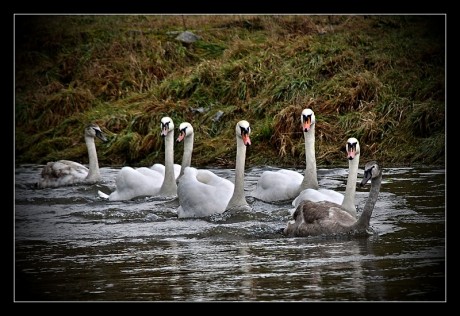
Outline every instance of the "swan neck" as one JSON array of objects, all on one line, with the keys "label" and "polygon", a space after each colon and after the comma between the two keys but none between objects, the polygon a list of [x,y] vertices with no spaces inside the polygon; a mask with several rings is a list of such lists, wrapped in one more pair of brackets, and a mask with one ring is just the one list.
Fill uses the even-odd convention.
[{"label": "swan neck", "polygon": [[246,147],[243,142],[242,139],[237,137],[237,152],[236,157],[235,176],[234,191],[232,196],[228,204],[226,209],[230,209],[235,207],[248,206],[248,204],[245,198],[244,189],[244,177],[245,165]]},{"label": "swan neck", "polygon": [[356,187],[360,155],[358,153],[353,159],[349,161],[349,170],[346,187],[344,199],[342,203],[342,207],[344,208],[352,215],[356,218],[357,216],[355,204]]},{"label": "swan neck", "polygon": [[306,163],[304,177],[300,189],[300,191],[310,188],[313,189],[318,189],[317,173],[315,153],[315,124],[313,124],[311,128],[308,132],[304,132],[305,146],[305,153]]},{"label": "swan neck", "polygon": [[379,176],[372,179],[371,182],[371,188],[367,199],[362,213],[355,225],[355,229],[364,230],[368,228],[370,223],[370,219],[374,208],[377,201],[380,190],[382,178],[382,172],[381,170]]},{"label": "swan neck", "polygon": [[100,178],[100,174],[97,155],[95,143],[95,141],[93,137],[85,136],[85,142],[87,147],[89,163],[89,170],[88,174],[86,178],[87,181],[98,181]]},{"label": "swan neck", "polygon": [[160,195],[167,196],[172,196],[177,195],[177,185],[175,179],[174,168],[173,163],[174,165],[174,134],[171,130],[165,137],[165,174],[163,183],[160,190]]},{"label": "swan neck", "polygon": [[194,138],[193,134],[184,139],[184,150],[182,160],[180,175],[179,175],[178,179],[182,176],[186,167],[190,167],[191,165],[192,151],[193,153]]}]

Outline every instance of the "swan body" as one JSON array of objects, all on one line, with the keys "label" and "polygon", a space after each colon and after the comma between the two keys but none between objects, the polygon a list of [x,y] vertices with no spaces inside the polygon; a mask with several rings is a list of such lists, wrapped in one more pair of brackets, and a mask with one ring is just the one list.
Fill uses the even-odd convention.
[{"label": "swan body", "polygon": [[[99,191],[99,196],[107,199],[111,201],[120,201],[134,199],[132,198],[143,196],[158,196],[164,180],[165,169],[164,165],[156,164],[149,168],[146,167],[134,168],[127,166],[121,169],[116,178],[116,187],[118,188],[109,195],[104,194],[103,192]],[[177,178],[180,172],[180,165],[175,164],[174,167],[175,178]]]},{"label": "swan body", "polygon": [[201,170],[191,167],[185,167],[183,176],[179,179],[177,191],[180,205],[177,212],[179,218],[198,217],[203,217],[218,213],[222,213],[227,210],[237,208],[249,208],[244,192],[244,175],[246,147],[251,144],[249,136],[251,131],[249,123],[243,120],[236,124],[236,138],[237,148],[235,172],[235,183],[216,175],[212,172],[208,170]]},{"label": "swan body", "polygon": [[287,200],[291,200],[298,196],[301,191],[308,188],[313,188],[317,190],[318,186],[316,169],[315,150],[315,129],[316,121],[314,112],[308,108],[302,111],[301,118],[301,125],[305,141],[305,148],[306,164],[304,176],[294,171],[283,169],[276,171],[264,171],[258,180],[255,191],[251,192],[251,196],[263,201],[268,202]]},{"label": "swan body", "polygon": [[349,161],[349,170],[346,188],[345,195],[330,189],[321,189],[317,190],[309,188],[304,190],[293,200],[292,205],[296,208],[303,200],[309,200],[313,202],[328,201],[340,205],[356,218],[355,195],[360,153],[360,148],[359,141],[355,138],[349,138],[346,144],[347,158]]},{"label": "swan body", "polygon": [[281,169],[276,171],[264,171],[258,180],[256,188],[251,195],[260,200],[267,202],[279,201],[293,199],[299,193],[299,189],[303,179],[303,176],[299,173],[295,171],[285,169]]},{"label": "swan body", "polygon": [[382,177],[382,172],[375,160],[366,164],[364,172],[364,176],[359,186],[364,186],[371,178],[371,188],[361,216],[357,219],[341,206],[331,202],[327,201],[314,202],[309,200],[302,201],[297,207],[293,215],[293,220],[289,221],[286,227],[283,231],[284,235],[292,237],[302,237],[324,235],[333,235],[346,233],[367,234],[372,213],[379,195]]},{"label": "swan body", "polygon": [[[156,163],[149,168],[145,167],[141,167],[136,169],[137,170],[141,172],[142,172],[143,169],[147,169],[146,171],[148,175],[148,170],[152,170],[158,172],[164,177],[165,173],[165,169],[166,169],[164,165],[159,163]],[[180,173],[181,169],[181,165],[175,164],[173,165],[174,169],[175,178],[177,179]]]},{"label": "swan body", "polygon": [[89,168],[88,168],[81,164],[70,160],[61,160],[54,162],[49,162],[42,168],[41,177],[37,185],[39,188],[56,187],[82,183],[93,184],[99,181],[101,179],[95,144],[95,139],[96,137],[104,141],[108,141],[98,125],[94,124],[86,126],[84,135],[89,157]]},{"label": "swan body", "polygon": [[113,201],[129,200],[141,196],[175,196],[177,193],[176,179],[180,171],[180,166],[174,164],[174,123],[170,117],[163,117],[161,120],[161,135],[165,140],[165,165],[155,164],[150,168],[144,167],[134,169],[128,166],[122,168],[116,178],[116,190],[109,195],[99,191],[98,193],[100,197]]},{"label": "swan body", "polygon": [[201,170],[191,167],[186,167],[183,175],[179,181],[178,186],[178,194],[180,206],[177,210],[177,214],[179,218],[194,217],[204,217],[216,213],[220,213],[224,212],[229,201],[233,193],[234,188],[234,184],[230,181],[224,178],[220,177],[208,170]]},{"label": "swan body", "polygon": [[329,201],[340,205],[343,201],[344,195],[338,192],[332,190],[326,189],[320,189],[316,190],[312,189],[306,189],[297,196],[291,204],[296,207],[303,200],[309,200],[314,202],[325,201]]}]

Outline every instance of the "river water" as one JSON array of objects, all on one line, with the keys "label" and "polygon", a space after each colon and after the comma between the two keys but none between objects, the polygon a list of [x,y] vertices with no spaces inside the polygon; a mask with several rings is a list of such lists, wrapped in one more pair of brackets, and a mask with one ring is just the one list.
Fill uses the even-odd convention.
[{"label": "river water", "polygon": [[[98,189],[108,193],[115,189],[115,178],[120,168],[101,168],[102,184],[43,189],[36,189],[33,185],[38,179],[42,165],[22,165],[15,168],[14,238],[14,301],[204,301],[437,301],[446,302],[446,215],[445,170],[429,168],[385,168],[381,191],[371,219],[371,226],[375,233],[369,237],[315,238],[287,238],[280,233],[290,218],[292,207],[289,203],[266,203],[246,197],[253,211],[222,214],[200,219],[177,219],[178,200],[162,200],[150,197],[120,202],[103,201],[97,196]],[[347,168],[318,169],[319,186],[344,192],[347,178]],[[260,174],[271,167],[256,167],[245,170],[245,188],[247,192],[253,189]],[[369,191],[368,185],[364,188],[357,187],[356,200],[359,215]],[[217,174],[233,181],[233,169],[211,169]]]}]

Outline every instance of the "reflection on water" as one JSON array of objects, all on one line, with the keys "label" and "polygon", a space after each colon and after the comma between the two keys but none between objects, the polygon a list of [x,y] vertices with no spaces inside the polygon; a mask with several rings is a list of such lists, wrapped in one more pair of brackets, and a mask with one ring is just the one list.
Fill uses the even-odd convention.
[{"label": "reflection on water", "polygon": [[[253,211],[226,213],[200,219],[180,219],[176,217],[177,200],[160,200],[151,197],[139,198],[132,201],[110,202],[98,199],[98,189],[108,193],[115,189],[116,168],[100,168],[104,180],[103,184],[47,189],[37,189],[32,185],[37,181],[41,165],[24,165],[15,169],[15,286],[14,297],[16,301],[79,301],[446,301],[445,246],[445,170],[401,168],[386,168],[381,192],[370,223],[376,233],[368,238],[286,238],[279,233],[289,219],[292,209],[290,203],[267,203],[247,197]],[[347,175],[347,169],[319,169],[318,174],[320,186],[344,192]],[[266,168],[249,168],[245,175],[245,191],[253,190],[258,177]],[[360,211],[368,194],[368,188],[362,189],[357,187],[356,202]],[[233,170],[215,169],[216,174],[233,180]]]}]

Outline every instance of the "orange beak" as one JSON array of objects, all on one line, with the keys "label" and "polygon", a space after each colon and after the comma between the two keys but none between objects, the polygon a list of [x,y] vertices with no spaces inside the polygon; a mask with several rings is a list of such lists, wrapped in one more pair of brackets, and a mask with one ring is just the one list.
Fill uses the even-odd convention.
[{"label": "orange beak", "polygon": [[352,149],[348,151],[347,154],[347,159],[350,160],[354,159],[356,153],[355,150]]},{"label": "orange beak", "polygon": [[185,137],[185,133],[181,131],[176,141],[179,142],[181,142]]},{"label": "orange beak", "polygon": [[303,124],[302,129],[303,127],[303,132],[308,132],[310,130],[311,126],[311,120],[309,116],[306,121]]},{"label": "orange beak", "polygon": [[247,146],[251,145],[251,142],[248,134],[244,134],[242,135],[243,143]]}]

